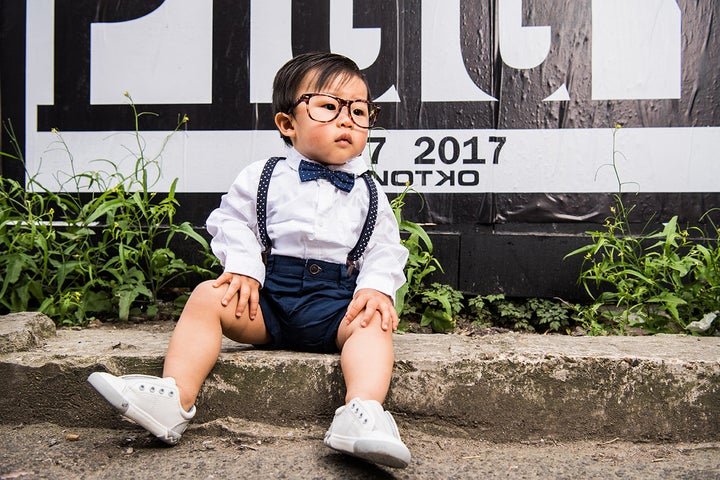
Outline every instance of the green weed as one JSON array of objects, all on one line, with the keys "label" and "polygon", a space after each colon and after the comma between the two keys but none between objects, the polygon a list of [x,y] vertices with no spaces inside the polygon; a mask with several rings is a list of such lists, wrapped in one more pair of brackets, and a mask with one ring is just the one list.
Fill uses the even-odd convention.
[{"label": "green weed", "polygon": [[[580,307],[578,312],[585,323],[590,325],[595,332],[601,324],[605,324],[610,332],[622,333],[629,327],[640,328],[649,333],[676,333],[687,332],[690,323],[712,313],[720,311],[720,233],[713,239],[708,239],[699,227],[684,229],[679,225],[677,216],[673,216],[661,230],[633,235],[619,196],[617,202],[619,206],[605,224],[606,230],[588,232],[593,242],[568,254],[584,256],[583,267],[579,280],[594,301],[589,307]],[[704,333],[714,333],[714,328],[708,327]],[[691,231],[697,234],[697,238],[691,238]]]},{"label": "green weed", "polygon": [[[132,172],[126,175],[111,160],[97,160],[104,170],[76,173],[72,154],[59,132],[55,131],[57,141],[51,148],[59,148],[67,154],[69,172],[56,174],[61,192],[50,191],[37,181],[37,176],[26,173],[26,185],[0,176],[0,271],[5,272],[0,290],[0,312],[35,310],[48,314],[58,325],[84,325],[94,316],[111,316],[116,312],[120,320],[127,320],[133,311],[141,309],[151,315],[157,311],[161,293],[180,278],[191,273],[206,277],[211,274],[209,268],[187,264],[172,250],[172,240],[177,237],[195,242],[207,259],[211,258],[207,242],[187,222],[176,224],[174,217],[178,204],[175,195],[177,179],[173,181],[168,193],[160,196],[151,190],[159,179],[161,154],[174,134],[188,122],[187,116],[180,118],[174,131],[169,134],[159,151],[150,155],[137,127],[139,118],[150,113],[137,111],[131,97],[127,95],[135,120],[133,147],[125,147],[135,160]],[[17,154],[3,153],[25,164],[11,124],[4,125]],[[82,195],[80,191],[95,192]]]},{"label": "green weed", "polygon": [[572,306],[562,301],[536,298],[520,299],[507,299],[502,293],[492,295],[481,295],[470,299],[466,310],[470,321],[481,327],[499,327],[517,331],[545,333],[569,333],[570,328],[574,321],[574,314]]},{"label": "green weed", "polygon": [[405,197],[412,190],[408,187],[398,196],[393,199],[391,203],[400,231],[403,235],[401,242],[408,249],[409,255],[405,268],[406,282],[399,290],[396,295],[396,309],[401,319],[401,329],[406,329],[408,320],[419,316],[421,326],[429,326],[436,332],[446,332],[452,330],[456,324],[454,318],[458,311],[458,304],[462,299],[462,294],[453,290],[450,286],[434,283],[429,288],[426,284],[426,277],[437,270],[443,271],[440,263],[433,254],[433,244],[428,234],[421,225],[402,218],[402,212],[405,205]]},{"label": "green weed", "polygon": [[570,253],[566,256],[583,255],[583,269],[578,279],[593,301],[590,305],[576,307],[578,318],[588,332],[598,334],[627,332],[629,328],[639,328],[648,333],[694,333],[713,334],[717,329],[717,322],[712,322],[720,311],[720,231],[710,217],[719,209],[708,211],[702,218],[712,228],[708,233],[699,227],[682,227],[675,215],[664,223],[662,229],[650,230],[647,225],[638,233],[633,232],[629,216],[634,207],[626,208],[623,202],[622,189],[616,162],[619,153],[615,147],[615,137],[620,127],[613,131],[613,167],[620,188],[603,230],[589,231],[591,243]]}]

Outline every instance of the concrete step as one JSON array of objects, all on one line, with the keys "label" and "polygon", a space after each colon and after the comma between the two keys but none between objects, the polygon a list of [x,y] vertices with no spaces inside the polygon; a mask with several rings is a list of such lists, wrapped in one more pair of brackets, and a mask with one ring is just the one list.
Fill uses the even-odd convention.
[{"label": "concrete step", "polygon": [[[394,413],[398,421],[429,432],[459,432],[490,441],[617,439],[629,441],[711,441],[720,439],[720,339],[672,335],[633,337],[581,337],[511,333],[482,336],[399,334],[395,336],[396,363],[386,408]],[[101,327],[81,330],[54,329],[50,320],[40,314],[23,313],[0,317],[0,424],[50,423],[79,427],[111,427],[119,425],[119,417],[85,381],[91,372],[101,370],[117,374],[138,373],[159,375],[173,323]],[[329,422],[334,409],[343,403],[343,383],[338,356],[281,351],[269,352],[225,340],[219,360],[200,392],[196,421],[205,422],[226,416],[290,427],[315,419]]]}]

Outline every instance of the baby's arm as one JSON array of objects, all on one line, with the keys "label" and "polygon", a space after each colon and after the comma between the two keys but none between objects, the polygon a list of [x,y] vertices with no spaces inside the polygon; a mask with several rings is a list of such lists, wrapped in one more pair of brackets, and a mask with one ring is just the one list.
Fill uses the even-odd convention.
[{"label": "baby's arm", "polygon": [[369,288],[364,288],[357,291],[348,307],[344,320],[348,324],[355,320],[360,321],[361,327],[367,327],[377,311],[381,317],[381,327],[384,331],[389,329],[396,330],[398,326],[398,317],[392,299],[387,295],[377,290]]},{"label": "baby's arm", "polygon": [[259,303],[259,295],[260,283],[254,278],[247,276],[229,272],[225,272],[213,283],[213,287],[218,288],[227,284],[227,289],[221,301],[223,306],[227,306],[232,299],[237,293],[239,297],[236,308],[235,317],[240,318],[244,312],[246,307],[249,307],[249,316],[250,320],[254,320],[257,314]]}]

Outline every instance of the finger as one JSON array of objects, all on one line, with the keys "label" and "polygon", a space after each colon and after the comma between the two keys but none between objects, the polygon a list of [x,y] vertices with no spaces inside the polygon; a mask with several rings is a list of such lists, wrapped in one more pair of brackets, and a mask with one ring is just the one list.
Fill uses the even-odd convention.
[{"label": "finger", "polygon": [[248,301],[251,294],[250,289],[247,285],[242,285],[238,292],[238,302],[236,308],[235,317],[240,318],[244,312],[248,304]]},{"label": "finger", "polygon": [[399,324],[399,320],[395,311],[393,307],[390,315],[391,319],[391,321],[392,331],[396,331],[398,328]]},{"label": "finger", "polygon": [[225,272],[219,276],[212,285],[213,287],[217,288],[222,285],[227,283],[232,279],[232,275],[226,272]]},{"label": "finger", "polygon": [[256,318],[259,307],[259,295],[258,290],[253,289],[250,295],[249,310],[249,314],[250,320],[254,320]]},{"label": "finger", "polygon": [[246,284],[243,285],[238,292],[238,303],[235,309],[235,317],[240,318],[248,307],[249,300],[252,295],[252,288]]},{"label": "finger", "polygon": [[390,327],[391,321],[391,317],[385,307],[381,312],[381,327],[383,331],[387,331]]},{"label": "finger", "polygon": [[228,306],[233,297],[236,295],[241,286],[239,278],[233,278],[230,282],[225,294],[221,300],[222,306]]},{"label": "finger", "polygon": [[374,315],[371,315],[369,323],[376,322],[383,331],[386,331],[388,327],[387,324],[387,320],[384,314],[380,308],[375,310]]},{"label": "finger", "polygon": [[358,314],[362,311],[362,303],[357,300],[358,299],[353,299],[349,305],[344,318],[347,324],[350,324],[353,320],[357,318]]},{"label": "finger", "polygon": [[371,296],[367,301],[365,305],[364,326],[366,326],[370,324],[376,316],[382,327],[382,305],[375,297]]},{"label": "finger", "polygon": [[384,314],[387,320],[387,327],[393,331],[397,329],[398,321],[397,313],[395,309],[394,304],[390,301],[384,303]]},{"label": "finger", "polygon": [[369,302],[362,314],[361,319],[361,327],[367,327],[372,321],[375,314],[379,314],[376,308],[374,308]]},{"label": "finger", "polygon": [[399,318],[395,309],[393,305],[391,310],[392,322],[392,330],[395,331],[398,329],[399,325]]},{"label": "finger", "polygon": [[236,318],[241,318],[245,310],[245,304],[243,303],[239,300],[236,308],[235,315]]},{"label": "finger", "polygon": [[389,329],[393,331],[397,329],[397,325],[398,321],[394,305],[385,303],[383,315],[384,319],[384,326],[383,330],[389,330]]}]

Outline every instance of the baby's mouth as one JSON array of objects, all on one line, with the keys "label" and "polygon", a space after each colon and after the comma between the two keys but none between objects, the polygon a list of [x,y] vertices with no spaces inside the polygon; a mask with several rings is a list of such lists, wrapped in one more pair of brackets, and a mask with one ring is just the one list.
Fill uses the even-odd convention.
[{"label": "baby's mouth", "polygon": [[344,142],[345,143],[352,144],[352,140],[351,136],[347,135],[342,135],[336,139],[336,143],[340,143]]}]

